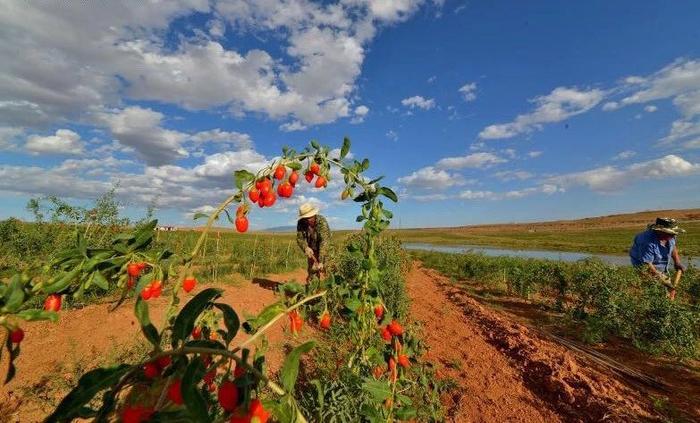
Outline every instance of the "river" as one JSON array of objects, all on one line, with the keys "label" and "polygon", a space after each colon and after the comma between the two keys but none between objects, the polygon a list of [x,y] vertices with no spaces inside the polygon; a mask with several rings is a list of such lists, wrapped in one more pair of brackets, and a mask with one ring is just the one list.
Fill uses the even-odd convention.
[{"label": "river", "polygon": [[[527,258],[557,260],[571,262],[581,260],[586,258],[595,257],[600,259],[607,263],[615,265],[630,265],[630,260],[628,256],[588,253],[569,252],[538,250],[520,250],[496,247],[469,245],[442,245],[426,243],[403,243],[403,247],[408,250],[417,250],[432,251],[448,253],[479,253],[489,256],[506,256]],[[700,259],[689,260],[686,256],[681,258],[685,265],[691,263],[696,267],[700,266]]]}]

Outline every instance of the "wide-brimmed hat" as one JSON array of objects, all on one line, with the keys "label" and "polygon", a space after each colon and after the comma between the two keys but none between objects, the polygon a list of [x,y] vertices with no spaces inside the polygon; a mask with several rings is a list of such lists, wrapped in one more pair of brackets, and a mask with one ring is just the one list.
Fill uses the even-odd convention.
[{"label": "wide-brimmed hat", "polygon": [[671,218],[657,218],[655,223],[649,224],[648,228],[652,230],[670,234],[673,235],[677,235],[687,232],[678,226],[676,220]]},{"label": "wide-brimmed hat", "polygon": [[319,213],[319,209],[311,204],[312,203],[303,203],[299,208],[299,217],[297,218],[301,219],[308,218],[316,215]]}]

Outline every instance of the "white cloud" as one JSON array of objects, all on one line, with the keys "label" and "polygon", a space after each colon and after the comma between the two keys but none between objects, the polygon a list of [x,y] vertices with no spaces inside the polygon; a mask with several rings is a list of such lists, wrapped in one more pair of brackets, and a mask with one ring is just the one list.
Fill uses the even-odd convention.
[{"label": "white cloud", "polygon": [[432,76],[427,79],[427,83],[431,84],[435,82],[437,80],[437,76],[435,75]]},{"label": "white cloud", "polygon": [[[351,115],[350,104],[366,53],[366,47],[381,26],[408,19],[425,1],[419,0],[380,1],[348,0],[332,5],[299,0],[282,0],[218,2],[202,0],[174,0],[166,3],[115,2],[97,7],[40,3],[5,5],[0,21],[0,56],[14,59],[0,63],[0,125],[35,129],[77,120],[91,122],[93,114],[124,105],[124,99],[146,100],[174,104],[192,110],[222,108],[237,116],[249,112],[264,114],[273,119],[287,119],[309,125],[328,123]],[[185,31],[170,35],[171,23],[178,18],[189,16],[196,12],[211,13],[214,17],[190,34]],[[232,43],[219,42],[228,28],[261,36],[261,47],[244,50]],[[270,51],[264,51],[266,38],[272,38]],[[281,36],[267,37],[271,32]]]},{"label": "white cloud", "polygon": [[620,104],[617,102],[613,101],[609,101],[605,103],[602,108],[603,111],[610,111],[617,110],[619,107],[620,109]]},{"label": "white cloud", "polygon": [[515,180],[526,180],[536,176],[530,172],[524,171],[508,170],[510,171],[503,171],[495,173],[494,176],[505,182]]},{"label": "white cloud", "polygon": [[307,129],[307,126],[305,125],[301,122],[297,120],[297,121],[288,122],[281,125],[280,125],[279,129],[285,132],[288,132],[299,131]]},{"label": "white cloud", "polygon": [[420,169],[406,176],[398,178],[398,182],[406,186],[419,189],[444,189],[455,186],[464,185],[465,182],[461,175],[448,173],[447,171],[436,168],[432,166],[428,166]]},{"label": "white cloud", "polygon": [[351,123],[362,123],[369,112],[370,109],[367,106],[361,105],[357,107],[356,107],[354,111],[354,115],[355,115],[351,121]]},{"label": "white cloud", "polygon": [[427,99],[421,96],[416,95],[402,100],[401,104],[412,109],[419,108],[425,110],[429,110],[435,107],[435,103],[434,99]]},{"label": "white cloud", "polygon": [[390,139],[393,141],[397,141],[399,137],[397,132],[396,132],[393,130],[388,130],[385,135]]},{"label": "white cloud", "polygon": [[700,164],[694,164],[676,155],[668,155],[658,159],[633,164],[623,168],[607,166],[586,171],[555,176],[548,179],[547,183],[558,186],[563,189],[580,186],[584,186],[594,191],[603,192],[615,192],[635,182],[648,179],[662,179],[685,176],[700,172]]},{"label": "white cloud", "polygon": [[630,150],[626,150],[619,153],[613,157],[613,160],[626,160],[636,156],[637,152]]},{"label": "white cloud", "polygon": [[113,136],[123,145],[133,148],[137,153],[148,165],[155,166],[171,163],[189,155],[182,143],[189,137],[186,133],[165,129],[161,126],[164,115],[156,111],[136,106],[132,106],[115,112],[101,114],[99,118],[110,130]]},{"label": "white cloud", "polygon": [[468,83],[462,86],[458,91],[462,94],[462,98],[467,102],[469,102],[474,101],[477,97],[476,92],[477,86],[475,82],[471,82],[473,83]]},{"label": "white cloud", "polygon": [[639,77],[627,78],[629,84],[639,85],[634,93],[622,99],[621,103],[625,105],[643,103],[666,98],[674,98],[681,103],[677,105],[686,116],[693,116],[700,108],[695,102],[685,102],[684,98],[678,99],[679,96],[693,97],[700,94],[696,93],[700,88],[700,61],[680,59],[670,64],[648,77],[644,78]]},{"label": "white cloud", "polygon": [[562,121],[576,115],[586,112],[600,103],[604,96],[604,92],[600,89],[580,90],[575,88],[557,87],[548,95],[537,97],[531,101],[538,106],[533,112],[517,116],[513,122],[488,126],[481,131],[479,135],[480,139],[495,139],[510,138],[523,133],[527,133],[541,128],[543,124]]},{"label": "white cloud", "polygon": [[507,162],[507,160],[492,153],[482,152],[475,153],[464,156],[443,158],[437,162],[436,167],[443,169],[453,169],[476,168],[482,168],[501,163]]},{"label": "white cloud", "polygon": [[531,151],[527,154],[529,158],[536,158],[542,155],[544,153],[541,151]]},{"label": "white cloud", "polygon": [[644,107],[644,111],[648,113],[652,113],[657,111],[658,110],[657,106],[653,105],[649,105]]},{"label": "white cloud", "polygon": [[55,132],[55,135],[44,136],[34,135],[28,137],[25,147],[28,151],[34,154],[61,154],[76,155],[81,154],[84,150],[84,145],[79,134],[67,129],[60,129]]},{"label": "white cloud", "polygon": [[197,144],[202,144],[210,142],[223,146],[225,148],[246,149],[250,149],[253,145],[250,135],[233,131],[224,131],[218,128],[213,130],[201,131],[191,136],[191,139]]}]

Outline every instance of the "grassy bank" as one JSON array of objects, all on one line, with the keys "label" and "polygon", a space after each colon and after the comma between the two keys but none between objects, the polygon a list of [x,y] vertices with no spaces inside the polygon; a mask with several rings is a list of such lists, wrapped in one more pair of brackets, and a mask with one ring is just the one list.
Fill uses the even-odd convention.
[{"label": "grassy bank", "polygon": [[559,312],[564,316],[560,323],[573,322],[583,328],[579,334],[583,341],[601,342],[612,336],[626,339],[640,349],[653,353],[662,353],[678,357],[698,357],[700,333],[697,326],[700,321],[700,271],[691,268],[683,278],[675,303],[667,299],[665,289],[659,284],[640,274],[634,268],[609,266],[595,259],[571,263],[554,261],[505,257],[488,257],[477,254],[451,254],[428,252],[413,252],[413,256],[423,262],[425,266],[433,268],[465,285],[476,283],[488,287],[495,293],[516,295]]},{"label": "grassy bank", "polygon": [[656,215],[667,215],[677,218],[688,232],[678,237],[678,246],[684,256],[700,257],[700,210],[688,210],[686,211],[669,211],[651,212],[569,221],[520,224],[487,225],[450,228],[411,229],[393,230],[390,232],[404,242],[427,243],[449,245],[468,245],[489,246],[520,249],[582,252],[621,255],[627,254],[634,235],[644,230],[647,223],[652,222]]}]

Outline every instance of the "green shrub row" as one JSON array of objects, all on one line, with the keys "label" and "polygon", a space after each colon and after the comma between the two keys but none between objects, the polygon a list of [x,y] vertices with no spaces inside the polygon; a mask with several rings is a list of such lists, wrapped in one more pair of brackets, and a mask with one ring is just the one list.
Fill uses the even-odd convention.
[{"label": "green shrub row", "polygon": [[429,252],[413,252],[414,256],[426,265],[456,279],[470,280],[529,299],[543,301],[577,321],[583,323],[585,328],[582,337],[589,342],[602,342],[612,335],[628,339],[638,348],[653,353],[665,353],[677,357],[697,357],[698,351],[700,312],[700,271],[691,267],[683,276],[675,301],[668,300],[664,286],[630,266],[615,266],[607,264],[598,259],[588,259],[576,262],[567,262],[509,257],[490,257],[479,254],[453,254]]}]

